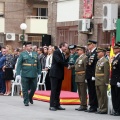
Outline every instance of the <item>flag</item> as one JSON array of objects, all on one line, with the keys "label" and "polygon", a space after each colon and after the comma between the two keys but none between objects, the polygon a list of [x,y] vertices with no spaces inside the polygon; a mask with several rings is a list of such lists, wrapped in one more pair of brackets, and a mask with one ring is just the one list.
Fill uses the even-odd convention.
[{"label": "flag", "polygon": [[[115,44],[115,36],[113,34],[111,41],[110,54],[109,65],[110,63],[110,80],[111,78],[111,64],[113,59],[115,55],[114,54],[113,48]],[[108,87],[108,91],[110,91],[111,87],[109,83]]]},{"label": "flag", "polygon": [[110,61],[109,59],[110,67],[110,79],[111,77],[111,64],[113,59],[115,55],[114,54],[113,48],[115,44],[115,36],[113,35],[112,37],[110,50]]}]

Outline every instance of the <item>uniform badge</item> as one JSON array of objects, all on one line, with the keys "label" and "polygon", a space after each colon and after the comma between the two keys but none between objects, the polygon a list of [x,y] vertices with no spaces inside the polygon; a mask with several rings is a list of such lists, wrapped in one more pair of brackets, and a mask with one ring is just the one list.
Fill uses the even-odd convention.
[{"label": "uniform badge", "polygon": [[34,61],[37,62],[37,60]]},{"label": "uniform badge", "polygon": [[82,60],[80,60],[79,59],[78,64],[82,64]]},{"label": "uniform badge", "polygon": [[118,62],[118,60],[115,60],[113,63],[113,65],[117,64]]},{"label": "uniform badge", "polygon": [[99,70],[101,70],[101,67],[99,67]]},{"label": "uniform badge", "polygon": [[116,67],[113,67],[113,69],[116,69]]}]

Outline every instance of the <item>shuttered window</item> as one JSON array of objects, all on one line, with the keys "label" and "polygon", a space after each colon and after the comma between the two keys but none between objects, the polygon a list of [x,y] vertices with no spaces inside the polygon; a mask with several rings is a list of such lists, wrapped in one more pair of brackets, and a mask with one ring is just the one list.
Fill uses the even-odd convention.
[{"label": "shuttered window", "polygon": [[0,17],[3,17],[4,13],[4,3],[2,2],[0,2]]}]

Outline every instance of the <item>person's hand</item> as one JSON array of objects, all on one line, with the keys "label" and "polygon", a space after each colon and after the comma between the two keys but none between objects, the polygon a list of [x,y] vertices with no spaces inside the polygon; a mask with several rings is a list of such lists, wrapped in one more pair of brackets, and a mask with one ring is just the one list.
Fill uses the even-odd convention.
[{"label": "person's hand", "polygon": [[46,68],[43,70],[48,71],[48,68]]},{"label": "person's hand", "polygon": [[68,69],[71,69],[71,67],[72,66],[68,65]]},{"label": "person's hand", "polygon": [[87,79],[85,79],[85,83],[87,83]]},{"label": "person's hand", "polygon": [[117,87],[120,87],[120,82],[117,82]]},{"label": "person's hand", "polygon": [[21,80],[21,76],[19,75],[17,75],[16,78],[17,80]]},{"label": "person's hand", "polygon": [[95,77],[92,77],[92,81],[95,81]]},{"label": "person's hand", "polygon": [[39,74],[38,77],[39,79],[41,76],[41,74]]},{"label": "person's hand", "polygon": [[2,69],[4,73],[6,66],[3,66]]}]

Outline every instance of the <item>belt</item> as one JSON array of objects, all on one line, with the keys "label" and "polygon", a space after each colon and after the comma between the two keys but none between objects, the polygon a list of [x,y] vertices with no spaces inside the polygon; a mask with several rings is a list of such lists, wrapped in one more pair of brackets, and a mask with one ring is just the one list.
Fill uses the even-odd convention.
[{"label": "belt", "polygon": [[95,76],[104,76],[104,74],[95,74]]},{"label": "belt", "polygon": [[37,66],[37,64],[30,64],[24,63],[21,65],[26,66]]},{"label": "belt", "polygon": [[77,74],[84,74],[85,72],[86,71],[82,71],[78,72],[74,72]]}]

